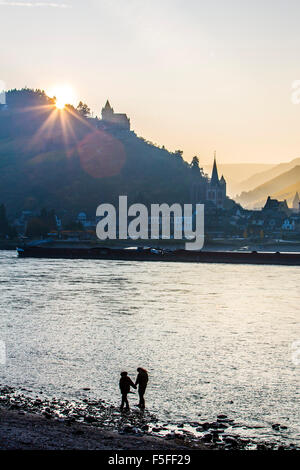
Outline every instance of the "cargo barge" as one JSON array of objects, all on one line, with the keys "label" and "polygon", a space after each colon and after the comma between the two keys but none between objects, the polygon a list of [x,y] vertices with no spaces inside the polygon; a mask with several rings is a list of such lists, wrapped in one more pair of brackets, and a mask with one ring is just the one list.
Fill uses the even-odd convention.
[{"label": "cargo barge", "polygon": [[141,248],[131,249],[119,249],[102,247],[80,248],[72,248],[33,246],[24,246],[17,249],[18,257],[23,258],[31,257],[38,258],[71,259],[86,259],[111,260],[161,262],[181,262],[206,263],[254,264],[279,265],[300,266],[300,253],[273,252],[241,251],[205,251],[169,250],[153,249],[149,248],[145,249]]}]

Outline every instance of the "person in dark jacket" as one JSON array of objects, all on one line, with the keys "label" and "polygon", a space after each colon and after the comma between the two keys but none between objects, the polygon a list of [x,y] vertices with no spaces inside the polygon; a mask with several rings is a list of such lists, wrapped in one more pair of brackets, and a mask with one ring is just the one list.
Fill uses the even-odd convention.
[{"label": "person in dark jacket", "polygon": [[122,396],[122,400],[120,408],[121,412],[122,411],[124,407],[125,404],[126,406],[126,411],[129,411],[129,403],[127,397],[127,395],[130,391],[130,387],[132,387],[135,389],[137,388],[128,375],[128,373],[124,371],[125,372],[121,372],[121,378],[119,384],[120,389]]},{"label": "person in dark jacket", "polygon": [[136,369],[138,373],[137,378],[135,383],[136,387],[138,385],[139,400],[139,404],[137,405],[142,409],[146,408],[145,407],[145,403],[144,396],[146,389],[148,381],[148,374],[146,370],[140,367]]}]

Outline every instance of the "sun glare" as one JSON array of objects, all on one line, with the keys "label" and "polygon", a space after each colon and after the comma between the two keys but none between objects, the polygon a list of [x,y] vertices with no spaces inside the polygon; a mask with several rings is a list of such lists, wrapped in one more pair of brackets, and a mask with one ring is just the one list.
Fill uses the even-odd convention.
[{"label": "sun glare", "polygon": [[63,110],[66,104],[69,104],[76,105],[76,99],[74,91],[71,86],[67,85],[59,85],[61,86],[56,86],[51,89],[47,94],[52,98],[56,97],[55,98],[55,105],[57,109],[62,110]]}]

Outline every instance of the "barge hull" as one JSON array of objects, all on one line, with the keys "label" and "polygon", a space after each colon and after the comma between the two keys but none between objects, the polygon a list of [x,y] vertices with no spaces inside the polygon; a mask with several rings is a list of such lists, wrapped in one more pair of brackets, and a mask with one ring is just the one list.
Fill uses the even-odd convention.
[{"label": "barge hull", "polygon": [[248,252],[194,251],[179,250],[171,252],[154,253],[149,250],[132,250],[101,248],[94,248],[90,249],[82,248],[57,248],[35,247],[26,247],[17,249],[20,258],[32,257],[37,258],[72,259],[88,259],[111,260],[136,261],[161,262],[181,262],[206,263],[254,264],[281,265],[300,266],[300,253]]}]

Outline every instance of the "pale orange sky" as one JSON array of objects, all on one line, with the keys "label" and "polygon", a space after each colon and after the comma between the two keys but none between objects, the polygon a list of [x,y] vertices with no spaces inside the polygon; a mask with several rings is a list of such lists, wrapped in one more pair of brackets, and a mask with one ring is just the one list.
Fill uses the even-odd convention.
[{"label": "pale orange sky", "polygon": [[300,106],[291,103],[291,84],[300,77],[300,35],[299,31],[300,5],[299,0],[209,0],[150,0],[58,0],[51,2],[13,2],[0,0],[1,29],[0,34],[1,79],[10,88],[28,86],[49,90],[57,85],[67,83],[73,87],[78,98],[84,100],[98,116],[108,97],[116,112],[126,112],[137,134],[171,150],[182,149],[186,160],[197,154],[203,164],[211,161],[215,149],[220,162],[253,162],[276,163],[300,156]]}]

